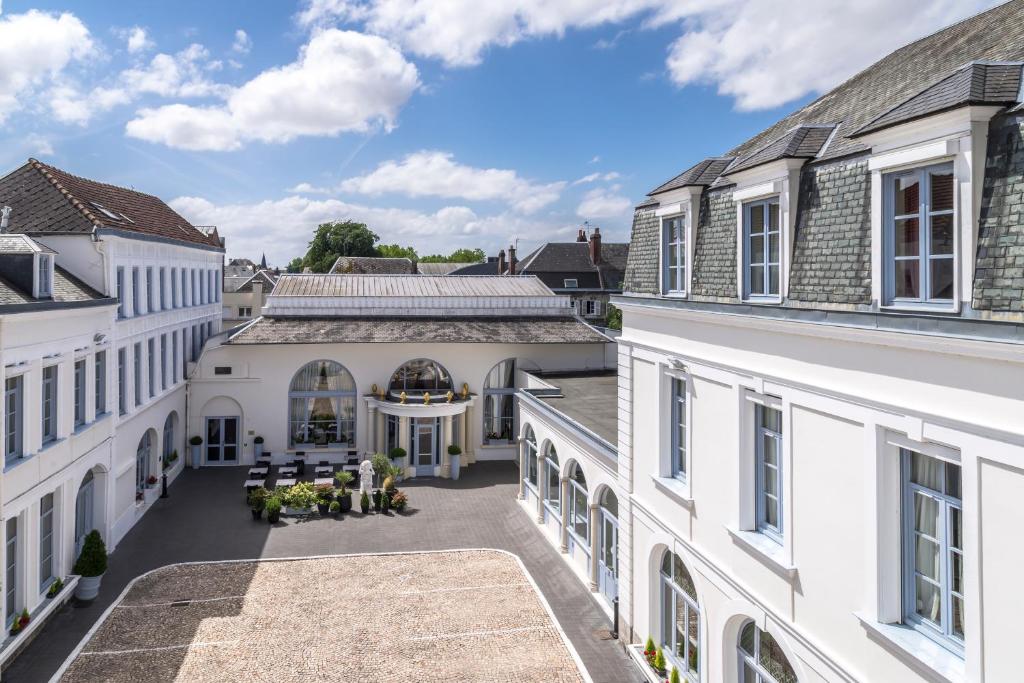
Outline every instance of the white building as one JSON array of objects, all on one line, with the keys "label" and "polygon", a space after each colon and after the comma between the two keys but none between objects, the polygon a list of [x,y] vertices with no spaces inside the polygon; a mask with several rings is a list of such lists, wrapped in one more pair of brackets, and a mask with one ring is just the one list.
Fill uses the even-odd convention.
[{"label": "white building", "polygon": [[162,471],[172,480],[184,466],[185,375],[207,339],[220,331],[220,276],[224,248],[216,234],[196,229],[156,197],[80,178],[31,159],[26,165],[0,179],[0,204],[10,207],[0,239],[0,281],[9,291],[0,306],[0,350],[3,354],[5,461],[0,490],[5,530],[5,615],[8,624],[16,611],[39,608],[47,577],[39,561],[41,548],[52,545],[51,578],[69,575],[83,536],[94,527],[100,531],[110,551],[157,498]]},{"label": "white building", "polygon": [[612,300],[621,309],[619,449],[620,605],[633,643],[652,637],[692,681],[1007,681],[1020,679],[1016,648],[1017,620],[1024,607],[1019,584],[1024,490],[1024,235],[1019,208],[1024,204],[1024,113],[1020,109],[1024,39],[1024,4],[1009,3],[903,48],[724,156],[705,160],[654,191],[636,211],[624,295]]}]

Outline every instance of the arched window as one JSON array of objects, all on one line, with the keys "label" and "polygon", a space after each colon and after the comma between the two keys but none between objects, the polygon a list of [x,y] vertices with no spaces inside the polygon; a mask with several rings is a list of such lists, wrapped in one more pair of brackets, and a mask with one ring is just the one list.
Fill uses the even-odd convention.
[{"label": "arched window", "polygon": [[453,389],[451,377],[447,370],[437,362],[427,359],[418,359],[407,362],[394,372],[390,380],[389,391],[393,398],[397,398],[403,391],[408,395],[420,395],[426,393],[442,395]]},{"label": "arched window", "polygon": [[549,445],[544,461],[546,485],[545,486],[544,503],[554,516],[556,520],[561,521],[560,515],[561,493],[559,465],[557,454],[553,445]]},{"label": "arched window", "polygon": [[355,383],[350,373],[340,363],[324,360],[309,362],[297,372],[290,385],[289,402],[290,446],[299,446],[351,448],[355,446]]},{"label": "arched window", "polygon": [[515,425],[515,376],[516,364],[515,359],[506,359],[495,365],[486,376],[483,393],[484,404],[483,409],[484,426],[483,430],[485,443],[507,443],[516,432]]},{"label": "arched window", "polygon": [[741,628],[738,645],[740,680],[752,683],[797,683],[797,677],[786,656],[777,642],[770,634],[761,630],[751,619]]},{"label": "arched window", "polygon": [[668,549],[664,554],[660,573],[661,581],[662,615],[662,645],[667,656],[687,679],[695,683],[700,680],[700,610],[692,577],[679,557]]},{"label": "arched window", "polygon": [[589,520],[587,483],[581,467],[577,463],[573,463],[570,473],[568,495],[569,531],[577,537],[584,544],[584,548],[589,548]]},{"label": "arched window", "polygon": [[175,428],[177,420],[177,412],[172,412],[166,418],[163,429],[163,444],[162,455],[165,463],[175,449]]},{"label": "arched window", "polygon": [[146,486],[150,473],[150,459],[152,447],[151,431],[147,430],[143,435],[137,447],[136,460],[136,481],[137,495],[142,493]]},{"label": "arched window", "polygon": [[526,482],[535,488],[538,486],[538,448],[534,431],[530,426],[527,426],[524,433],[524,442],[526,450],[526,460],[527,458],[525,478]]}]

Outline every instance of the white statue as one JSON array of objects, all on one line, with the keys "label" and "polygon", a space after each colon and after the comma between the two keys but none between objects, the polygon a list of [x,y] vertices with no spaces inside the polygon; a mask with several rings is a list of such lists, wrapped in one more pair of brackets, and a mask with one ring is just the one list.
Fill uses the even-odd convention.
[{"label": "white statue", "polygon": [[362,461],[359,468],[360,494],[364,493],[371,494],[372,490],[373,479],[375,474],[372,463],[368,458],[367,460]]}]

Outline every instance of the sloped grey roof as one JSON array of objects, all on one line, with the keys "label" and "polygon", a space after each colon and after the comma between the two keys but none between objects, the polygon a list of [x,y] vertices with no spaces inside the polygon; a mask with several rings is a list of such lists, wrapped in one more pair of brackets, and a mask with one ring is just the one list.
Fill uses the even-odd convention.
[{"label": "sloped grey roof", "polygon": [[891,109],[854,132],[855,137],[964,105],[1007,105],[1019,101],[1021,92],[1022,62],[992,63],[975,61],[933,84],[914,96]]},{"label": "sloped grey roof", "polygon": [[609,339],[579,319],[567,317],[557,318],[341,318],[271,318],[263,317],[239,331],[225,343],[235,345],[270,344],[377,343],[488,343],[545,344],[606,343]]},{"label": "sloped grey roof", "polygon": [[466,263],[458,262],[416,262],[416,273],[428,275],[446,275],[467,265]]},{"label": "sloped grey roof", "polygon": [[[59,266],[55,266],[52,287],[52,299],[38,300],[32,297],[30,292],[26,292],[9,281],[0,276],[0,306],[7,306],[21,304],[30,304],[36,306],[43,304],[53,304],[101,301],[107,298],[90,287]],[[112,304],[117,302],[113,299],[109,299]]]},{"label": "sloped grey roof", "polygon": [[812,158],[817,155],[832,133],[835,127],[831,125],[799,125],[788,131],[779,138],[764,147],[737,161],[727,172],[731,173],[746,170],[767,163],[787,158]]},{"label": "sloped grey roof", "polygon": [[538,278],[523,276],[377,275],[310,274],[282,274],[271,296],[336,297],[548,297],[554,295]]},{"label": "sloped grey roof", "polygon": [[621,289],[622,276],[625,269],[629,247],[628,243],[601,243],[601,261],[596,265],[591,262],[589,242],[552,242],[544,244],[526,256],[517,266],[517,272],[523,275],[537,275],[550,287],[557,289],[564,288],[564,278],[577,279],[579,288],[588,289]]},{"label": "sloped grey roof", "polygon": [[714,157],[705,159],[648,193],[649,196],[688,186],[707,186],[713,183],[729,165],[733,161],[733,157]]},{"label": "sloped grey roof", "polygon": [[415,273],[414,264],[409,258],[370,257],[354,257],[342,256],[337,259],[331,269],[330,274],[364,274],[368,275],[387,274],[403,275]]},{"label": "sloped grey roof", "polygon": [[35,253],[56,254],[56,251],[25,235],[8,233],[6,234],[0,234],[0,253],[23,253],[30,254]]},{"label": "sloped grey roof", "polygon": [[276,283],[276,279],[272,272],[268,270],[261,270],[245,280],[242,284],[238,285],[234,291],[240,293],[251,292],[253,288],[252,283],[256,280],[260,281],[264,284],[263,293],[269,293]]},{"label": "sloped grey roof", "polygon": [[498,262],[496,257],[487,259],[485,262],[469,264],[465,264],[448,274],[450,275],[498,275]]}]

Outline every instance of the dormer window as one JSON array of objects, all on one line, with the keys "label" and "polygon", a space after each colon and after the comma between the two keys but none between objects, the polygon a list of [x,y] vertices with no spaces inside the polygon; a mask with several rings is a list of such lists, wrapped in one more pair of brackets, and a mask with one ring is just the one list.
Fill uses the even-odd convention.
[{"label": "dormer window", "polygon": [[662,281],[665,294],[681,296],[685,295],[686,285],[686,235],[685,214],[662,218]]},{"label": "dormer window", "polygon": [[44,254],[37,254],[37,293],[36,298],[52,298],[53,264],[52,255]]},{"label": "dormer window", "polygon": [[746,299],[778,299],[780,295],[780,249],[781,237],[779,201],[777,197],[743,204],[744,250],[744,293]]},{"label": "dormer window", "polygon": [[564,288],[578,288],[578,279],[570,279],[568,278],[563,280]]}]

